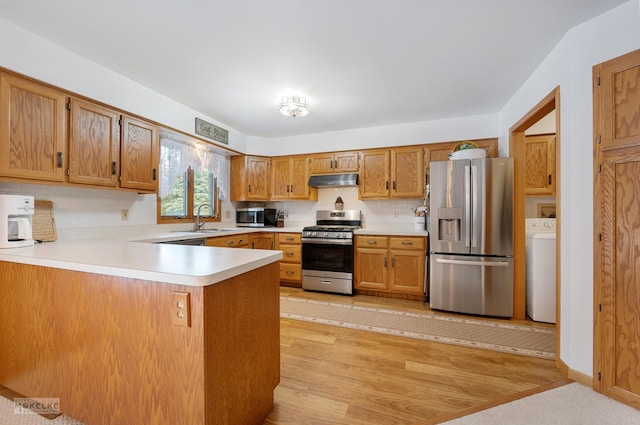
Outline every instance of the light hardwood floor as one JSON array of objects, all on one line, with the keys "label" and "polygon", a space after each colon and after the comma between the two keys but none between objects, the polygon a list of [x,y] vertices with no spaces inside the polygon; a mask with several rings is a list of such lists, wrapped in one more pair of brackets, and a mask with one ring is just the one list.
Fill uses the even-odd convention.
[{"label": "light hardwood floor", "polygon": [[[565,376],[555,368],[554,361],[410,339],[292,320],[281,319],[281,381],[275,392],[275,407],[264,424],[311,425],[325,424],[376,425],[409,425],[427,423],[459,411],[514,397],[518,393],[531,390],[562,380]],[[368,306],[431,313],[421,302],[362,296],[349,297],[309,292],[282,287],[281,295],[345,302]],[[516,321],[521,325],[528,321]]]}]

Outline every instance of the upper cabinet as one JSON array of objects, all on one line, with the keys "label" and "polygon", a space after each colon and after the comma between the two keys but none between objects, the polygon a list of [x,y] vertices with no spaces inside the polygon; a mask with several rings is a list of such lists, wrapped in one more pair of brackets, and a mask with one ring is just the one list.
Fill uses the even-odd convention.
[{"label": "upper cabinet", "polygon": [[310,159],[308,155],[276,157],[271,158],[271,200],[317,200],[317,188],[311,188],[308,186],[309,176],[309,167]]},{"label": "upper cabinet", "polygon": [[66,95],[59,91],[32,81],[0,73],[0,175],[10,177],[61,182],[65,181],[66,129]]},{"label": "upper cabinet", "polygon": [[310,155],[311,160],[310,175],[325,174],[350,173],[356,173],[359,169],[359,165],[358,161],[359,157],[359,153],[354,151],[349,152],[339,152],[314,154]]},{"label": "upper cabinet", "polygon": [[158,130],[156,126],[145,121],[140,120],[123,114],[122,123],[122,137],[120,153],[121,155],[120,178],[120,186],[126,188],[153,191],[157,191],[159,154],[159,147]]},{"label": "upper cabinet", "polygon": [[424,149],[420,146],[411,146],[395,148],[367,150],[361,152],[360,165],[359,197],[364,200],[369,199],[410,198],[423,198],[425,193],[424,158]]},{"label": "upper cabinet", "polygon": [[268,201],[270,198],[269,188],[270,184],[270,158],[254,156],[239,155],[231,157],[230,162],[231,176],[232,180],[231,185],[231,201]]},{"label": "upper cabinet", "polygon": [[[443,161],[449,160],[449,155],[459,142],[447,142],[443,143],[439,143],[428,145],[426,145],[425,161],[426,171],[428,172],[430,162]],[[473,140],[473,142],[477,144],[479,148],[484,148],[487,152],[487,157],[498,157],[498,138],[492,138],[490,139],[483,139]]]},{"label": "upper cabinet", "polygon": [[114,187],[118,186],[118,178],[120,163],[120,114],[112,109],[79,99],[71,98],[70,103],[69,161],[69,182]]},{"label": "upper cabinet", "polygon": [[525,195],[534,195],[555,196],[555,170],[556,166],[555,155],[555,144],[556,138],[554,134],[549,135],[543,135],[529,136],[525,137]]}]

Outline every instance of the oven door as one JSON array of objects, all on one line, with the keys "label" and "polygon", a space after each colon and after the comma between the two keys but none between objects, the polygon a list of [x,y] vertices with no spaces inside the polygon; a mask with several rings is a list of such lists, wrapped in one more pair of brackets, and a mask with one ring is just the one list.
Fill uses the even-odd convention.
[{"label": "oven door", "polygon": [[352,240],[348,239],[333,240],[311,239],[302,239],[302,269],[307,270],[329,271],[331,272],[352,273],[353,269],[353,245]]}]

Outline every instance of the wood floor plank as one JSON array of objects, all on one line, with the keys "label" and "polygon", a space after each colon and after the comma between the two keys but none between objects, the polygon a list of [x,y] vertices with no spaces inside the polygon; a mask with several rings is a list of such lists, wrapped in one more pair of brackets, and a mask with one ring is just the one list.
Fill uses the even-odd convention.
[{"label": "wood floor plank", "polygon": [[[555,361],[437,343],[286,319],[281,319],[281,381],[275,393],[275,406],[264,425],[411,425],[485,405],[566,378],[555,367]],[[281,288],[281,295],[355,304],[369,307],[398,309],[429,314],[428,308],[418,301],[385,299],[363,296],[347,297],[309,292],[294,288]]]}]

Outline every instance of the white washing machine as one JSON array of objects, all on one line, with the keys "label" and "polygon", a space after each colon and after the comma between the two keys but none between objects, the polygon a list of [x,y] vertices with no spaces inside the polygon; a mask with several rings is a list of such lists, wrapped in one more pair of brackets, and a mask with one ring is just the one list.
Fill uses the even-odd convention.
[{"label": "white washing machine", "polygon": [[526,308],[527,314],[532,320],[541,322],[556,323],[556,219],[539,219],[526,219]]}]

